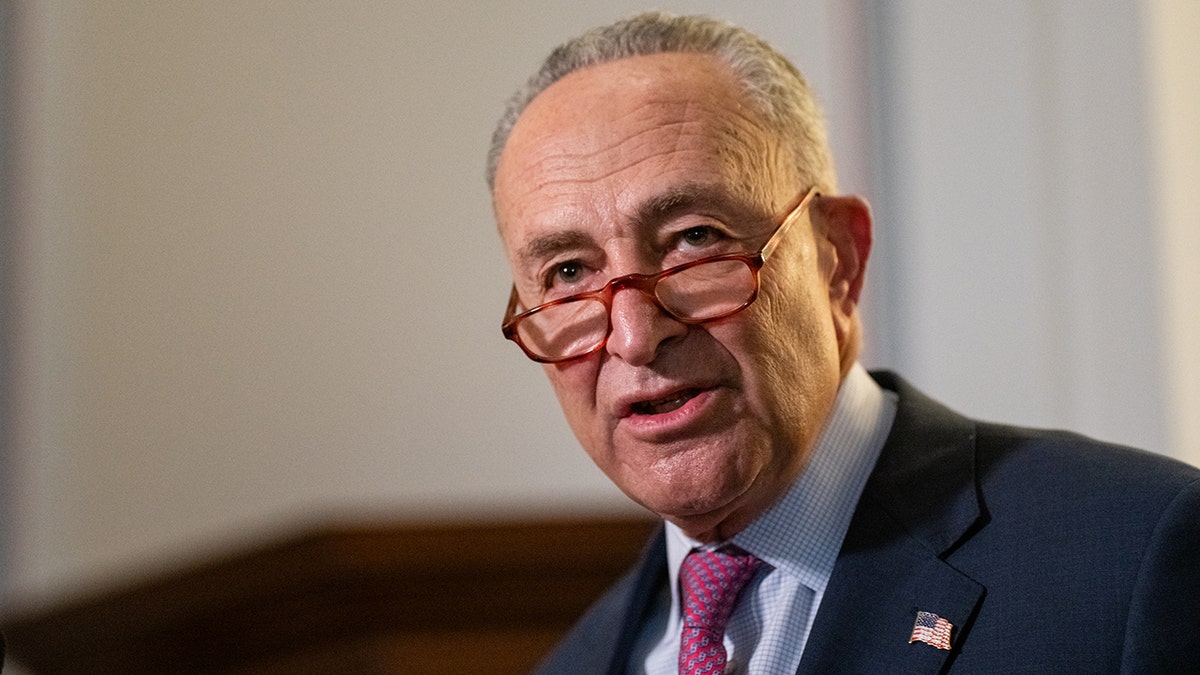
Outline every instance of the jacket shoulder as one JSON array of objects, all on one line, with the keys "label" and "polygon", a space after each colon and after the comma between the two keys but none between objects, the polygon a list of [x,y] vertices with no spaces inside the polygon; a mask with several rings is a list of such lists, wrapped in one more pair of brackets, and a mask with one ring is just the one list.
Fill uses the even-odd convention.
[{"label": "jacket shoulder", "polygon": [[[975,672],[1028,669],[1050,672],[1200,672],[1200,582],[1200,469],[1161,455],[1089,438],[1075,433],[977,421],[954,413],[888,373],[876,378],[901,397],[897,422],[874,481],[876,499],[910,532],[940,552],[940,559],[987,589],[978,610],[963,622],[952,671]],[[945,527],[968,523],[967,515],[951,519],[944,513],[954,508],[974,518],[963,530]]]},{"label": "jacket shoulder", "polygon": [[624,659],[632,649],[637,637],[642,617],[658,593],[666,589],[665,540],[661,525],[652,535],[637,564],[611,587],[591,606],[534,671],[534,675],[600,675],[624,672]]}]

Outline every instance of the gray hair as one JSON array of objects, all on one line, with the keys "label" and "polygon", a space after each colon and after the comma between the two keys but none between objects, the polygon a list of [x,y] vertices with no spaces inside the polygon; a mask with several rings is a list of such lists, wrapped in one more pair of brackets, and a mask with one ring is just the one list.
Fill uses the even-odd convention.
[{"label": "gray hair", "polygon": [[834,188],[834,170],[821,109],[803,76],[794,65],[762,39],[742,28],[701,16],[678,16],[650,11],[609,25],[592,29],[554,49],[536,74],[510,98],[494,132],[487,159],[486,176],[489,187],[493,192],[499,159],[517,119],[534,98],[557,81],[577,70],[629,57],[665,53],[694,53],[711,55],[728,67],[766,123],[790,149],[796,170],[806,183],[831,192]]}]

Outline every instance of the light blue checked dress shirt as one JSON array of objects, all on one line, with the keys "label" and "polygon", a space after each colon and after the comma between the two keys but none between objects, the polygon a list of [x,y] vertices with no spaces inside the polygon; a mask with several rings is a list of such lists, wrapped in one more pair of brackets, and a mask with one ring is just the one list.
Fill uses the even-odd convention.
[{"label": "light blue checked dress shirt", "polygon": [[[726,630],[725,643],[729,656],[726,674],[783,675],[794,674],[855,508],[892,425],[898,404],[896,394],[881,389],[857,363],[842,383],[829,420],[806,467],[780,502],[730,541],[769,564],[745,589]],[[666,527],[669,587],[658,600],[652,619],[644,625],[631,663],[644,663],[646,675],[677,675],[681,627],[681,614],[678,575],[683,559],[692,548],[714,548],[720,544],[704,547],[668,522]]]}]

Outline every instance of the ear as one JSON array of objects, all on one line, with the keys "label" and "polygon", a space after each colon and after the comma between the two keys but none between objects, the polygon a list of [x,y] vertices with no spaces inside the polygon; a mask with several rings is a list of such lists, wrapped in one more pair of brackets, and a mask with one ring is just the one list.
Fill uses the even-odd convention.
[{"label": "ear", "polygon": [[828,269],[830,301],[840,340],[849,333],[862,290],[867,262],[872,244],[872,219],[869,205],[862,198],[852,195],[820,196],[816,202],[817,232],[830,243],[835,254],[832,269]]}]

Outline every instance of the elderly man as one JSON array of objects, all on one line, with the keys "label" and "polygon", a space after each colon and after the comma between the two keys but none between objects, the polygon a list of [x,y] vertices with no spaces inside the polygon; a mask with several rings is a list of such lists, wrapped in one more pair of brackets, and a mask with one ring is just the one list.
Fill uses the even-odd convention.
[{"label": "elderly man", "polygon": [[1032,431],[966,420],[931,401],[893,374],[868,374],[856,363],[861,325],[856,311],[871,245],[871,215],[863,199],[839,194],[820,112],[798,70],[746,31],[706,19],[647,14],[589,32],[559,48],[512,101],[496,132],[488,166],[496,217],[515,281],[503,331],[544,368],[573,432],[594,461],[628,496],[666,521],[635,569],[594,606],[541,668],[548,673],[1200,672],[1200,470],[1064,433]]}]

